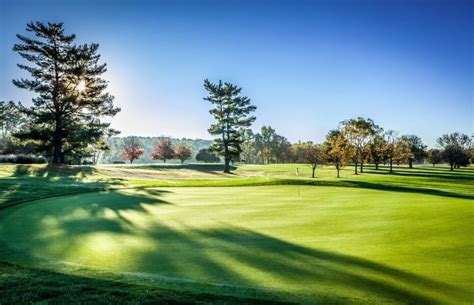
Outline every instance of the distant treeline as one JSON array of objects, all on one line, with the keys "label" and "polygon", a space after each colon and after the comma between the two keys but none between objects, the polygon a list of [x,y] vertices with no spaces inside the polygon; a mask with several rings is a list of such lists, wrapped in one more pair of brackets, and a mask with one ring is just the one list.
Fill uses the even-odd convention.
[{"label": "distant treeline", "polygon": [[[199,150],[207,148],[212,144],[212,140],[198,139],[179,138],[159,137],[133,137],[139,143],[144,152],[142,156],[134,161],[134,164],[159,163],[163,161],[151,159],[154,145],[164,139],[170,139],[173,146],[177,147],[180,145],[185,145],[191,149],[191,157],[190,162],[195,162],[195,157]],[[114,137],[107,140],[106,142],[110,149],[108,151],[100,152],[97,158],[97,164],[107,164],[124,161],[122,156],[125,144],[130,141],[132,137]],[[170,160],[169,163],[180,163],[180,160]]]}]

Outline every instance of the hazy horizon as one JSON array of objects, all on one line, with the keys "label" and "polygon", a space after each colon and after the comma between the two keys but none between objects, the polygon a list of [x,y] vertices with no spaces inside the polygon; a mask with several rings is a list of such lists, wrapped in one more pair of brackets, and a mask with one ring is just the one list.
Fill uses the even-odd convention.
[{"label": "hazy horizon", "polygon": [[356,3],[344,1],[276,1],[268,6],[268,2],[168,1],[26,1],[0,0],[0,100],[20,101],[29,106],[32,94],[13,86],[11,79],[28,76],[15,65],[24,62],[12,49],[17,34],[26,35],[25,26],[29,21],[64,22],[67,33],[76,33],[78,43],[99,42],[102,60],[108,64],[106,79],[110,80],[109,92],[116,97],[115,104],[123,109],[112,121],[112,127],[122,131],[121,136],[161,136],[212,139],[207,130],[212,120],[209,103],[202,99],[206,93],[202,85],[204,79],[229,81],[243,87],[242,93],[250,98],[257,107],[254,130],[269,124],[292,142],[307,141],[322,142],[328,130],[336,128],[341,120],[360,116],[371,118],[383,128],[396,130],[403,134],[418,134],[428,146],[434,147],[436,138],[442,134],[458,131],[472,135],[474,122],[473,105],[473,21],[472,4],[468,1],[364,1]]}]

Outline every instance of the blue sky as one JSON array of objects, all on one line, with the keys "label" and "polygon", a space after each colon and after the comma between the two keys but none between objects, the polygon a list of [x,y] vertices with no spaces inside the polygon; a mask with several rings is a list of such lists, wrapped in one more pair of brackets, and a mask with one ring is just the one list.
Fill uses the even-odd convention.
[{"label": "blue sky", "polygon": [[121,1],[46,1],[0,0],[0,100],[14,100],[29,104],[32,95],[12,85],[11,80],[25,75],[15,65],[22,60],[11,50],[18,33],[25,34],[25,24],[30,21],[63,21],[67,32],[76,34],[79,42],[98,42],[103,61],[109,63],[106,77],[110,82],[110,91],[123,111],[112,120],[112,126],[122,131],[122,135],[168,136],[210,138],[207,129],[212,120],[208,112],[209,106],[202,98],[205,94],[202,84],[204,77],[216,82],[220,79],[238,84],[257,106],[255,129],[269,124],[292,141],[305,140],[322,141],[325,134],[342,120],[359,116],[369,117],[386,129],[398,130],[401,134],[412,133],[419,135],[428,145],[434,145],[435,139],[443,133],[458,131],[472,133],[474,124],[473,101],[473,5],[471,1],[383,1]]}]

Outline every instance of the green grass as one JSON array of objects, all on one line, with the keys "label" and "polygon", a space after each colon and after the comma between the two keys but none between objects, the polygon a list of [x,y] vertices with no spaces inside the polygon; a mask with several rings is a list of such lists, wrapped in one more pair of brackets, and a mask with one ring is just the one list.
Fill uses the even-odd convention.
[{"label": "green grass", "polygon": [[[16,265],[1,264],[0,303],[33,302],[46,299],[53,303],[68,303],[66,291],[71,290],[79,302],[91,301],[80,297],[80,289],[93,286],[92,301],[142,303],[157,301],[187,303],[191,300],[206,303],[297,302],[339,304],[401,303],[424,304],[469,304],[473,301],[474,263],[473,223],[474,173],[472,168],[451,172],[445,167],[398,168],[393,176],[384,168],[378,171],[369,166],[363,175],[353,175],[351,167],[343,171],[341,180],[334,178],[335,172],[331,166],[317,169],[317,179],[309,179],[310,168],[303,165],[286,164],[265,166],[241,166],[231,175],[221,174],[217,165],[204,167],[164,165],[76,167],[62,169],[34,165],[26,166],[0,165],[0,223],[0,260]],[[62,291],[53,290],[48,297],[42,297],[41,291],[48,292],[48,286],[42,279],[46,276],[51,282],[63,283]],[[25,299],[15,299],[21,289],[29,293]],[[300,177],[295,177],[296,166],[300,168]],[[18,271],[7,277],[9,268]],[[110,296],[121,290],[124,295]],[[29,279],[36,284],[28,288]]]}]

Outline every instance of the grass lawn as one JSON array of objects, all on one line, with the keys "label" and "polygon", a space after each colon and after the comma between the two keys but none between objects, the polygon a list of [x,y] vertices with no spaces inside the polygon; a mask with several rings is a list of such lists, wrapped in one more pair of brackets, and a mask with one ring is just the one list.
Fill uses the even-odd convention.
[{"label": "grass lawn", "polygon": [[[69,302],[66,291],[71,291],[75,302],[102,301],[106,302],[230,303],[282,302],[344,304],[410,303],[415,304],[471,304],[473,300],[474,266],[473,220],[474,172],[472,168],[451,172],[445,167],[398,168],[392,176],[384,169],[377,171],[369,166],[362,175],[353,175],[350,167],[343,171],[341,180],[334,178],[335,170],[329,166],[317,170],[317,179],[309,179],[310,169],[305,165],[284,164],[267,166],[250,165],[238,167],[233,175],[220,174],[218,166],[164,166],[160,165],[76,167],[62,169],[33,165],[0,165],[0,261],[5,261],[0,266],[0,304],[32,301]],[[20,299],[21,291],[27,291],[25,298]],[[92,289],[90,293],[80,293],[82,289]],[[296,166],[300,171],[300,177],[295,177]],[[63,289],[52,289],[56,283]]]}]

